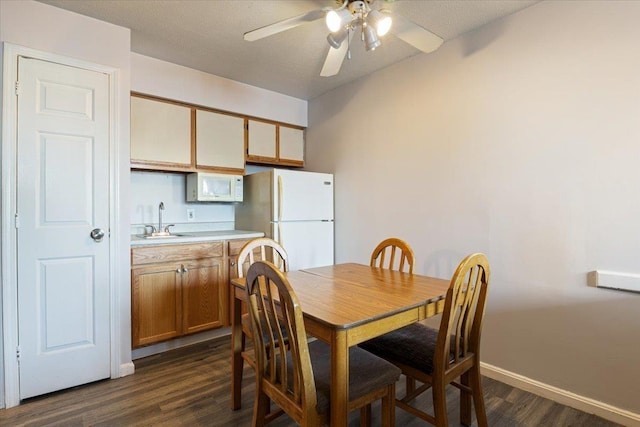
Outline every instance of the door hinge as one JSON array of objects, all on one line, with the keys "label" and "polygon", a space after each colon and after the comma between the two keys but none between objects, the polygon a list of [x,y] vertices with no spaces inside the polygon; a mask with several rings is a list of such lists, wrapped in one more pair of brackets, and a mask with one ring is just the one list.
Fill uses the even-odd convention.
[{"label": "door hinge", "polygon": [[20,225],[19,222],[19,216],[17,212],[14,217],[15,228],[18,229]]},{"label": "door hinge", "polygon": [[16,96],[20,95],[20,83],[21,82],[17,81],[15,83],[15,94]]},{"label": "door hinge", "polygon": [[16,358],[19,364],[20,361],[21,355],[21,350],[20,346],[17,346],[16,349]]}]

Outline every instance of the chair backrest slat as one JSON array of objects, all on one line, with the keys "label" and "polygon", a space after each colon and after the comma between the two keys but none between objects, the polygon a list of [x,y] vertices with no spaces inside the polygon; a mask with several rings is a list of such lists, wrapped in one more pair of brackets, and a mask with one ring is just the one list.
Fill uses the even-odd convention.
[{"label": "chair backrest slat", "polygon": [[480,334],[490,273],[488,261],[485,255],[477,253],[467,256],[459,265],[452,277],[445,301],[445,307],[441,321],[435,358],[436,358],[435,366],[445,371],[465,358],[471,353],[477,354],[479,350]]},{"label": "chair backrest slat", "polygon": [[256,261],[270,261],[282,271],[288,271],[288,255],[285,249],[279,243],[269,238],[263,237],[250,240],[241,248],[237,258],[237,273],[238,277],[244,277],[246,269]]},{"label": "chair backrest slat", "polygon": [[369,264],[373,267],[379,267],[404,272],[413,273],[413,266],[415,262],[415,258],[412,248],[404,241],[397,238],[388,238],[379,243],[372,253]]},{"label": "chair backrest slat", "polygon": [[308,414],[315,410],[317,399],[315,385],[302,313],[298,300],[293,290],[281,271],[269,261],[257,261],[248,268],[246,279],[246,293],[249,304],[249,313],[254,334],[254,343],[256,355],[256,378],[263,387],[275,389],[279,392],[270,396],[279,407],[294,408],[297,414]]}]

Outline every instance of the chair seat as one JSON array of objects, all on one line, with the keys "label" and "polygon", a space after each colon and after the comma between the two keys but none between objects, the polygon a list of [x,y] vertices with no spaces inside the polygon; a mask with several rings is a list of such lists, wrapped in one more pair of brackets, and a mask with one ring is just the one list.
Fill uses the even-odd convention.
[{"label": "chair seat", "polygon": [[420,323],[414,323],[407,326],[372,339],[362,343],[358,346],[382,358],[408,366],[424,372],[429,375],[432,375],[434,368],[434,352],[436,348],[438,336],[438,330],[432,328]]},{"label": "chair seat", "polygon": [[[349,401],[353,401],[369,393],[373,390],[380,389],[397,381],[401,374],[401,370],[392,364],[358,347],[350,347],[349,352]],[[330,402],[331,365],[330,348],[326,343],[318,340],[309,343],[309,350],[317,393],[317,410],[319,414],[328,414]]]}]

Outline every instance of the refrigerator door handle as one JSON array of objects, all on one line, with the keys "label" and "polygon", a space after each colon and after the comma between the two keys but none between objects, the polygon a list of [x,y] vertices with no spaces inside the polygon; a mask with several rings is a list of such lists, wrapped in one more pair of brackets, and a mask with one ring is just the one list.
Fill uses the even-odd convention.
[{"label": "refrigerator door handle", "polygon": [[283,185],[282,176],[278,174],[278,221],[282,221],[283,196]]}]

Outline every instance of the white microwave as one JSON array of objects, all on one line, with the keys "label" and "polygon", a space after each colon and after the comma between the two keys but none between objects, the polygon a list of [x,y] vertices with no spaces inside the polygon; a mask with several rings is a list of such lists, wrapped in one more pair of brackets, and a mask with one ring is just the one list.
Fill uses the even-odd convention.
[{"label": "white microwave", "polygon": [[187,202],[216,202],[239,203],[243,201],[243,176],[214,173],[206,173],[199,172],[187,174]]}]

